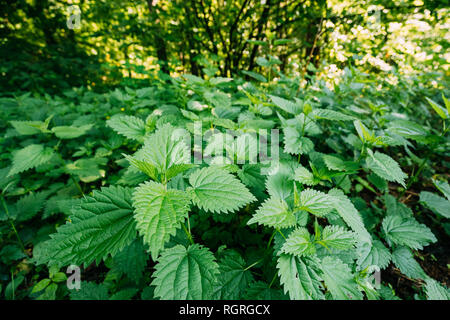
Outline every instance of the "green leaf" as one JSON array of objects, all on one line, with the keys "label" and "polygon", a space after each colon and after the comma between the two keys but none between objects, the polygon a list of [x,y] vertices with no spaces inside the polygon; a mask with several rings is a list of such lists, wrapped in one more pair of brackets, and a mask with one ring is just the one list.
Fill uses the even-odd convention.
[{"label": "green leaf", "polygon": [[187,132],[182,129],[176,129],[169,124],[165,124],[156,131],[156,132],[146,138],[142,149],[138,151],[139,155],[138,159],[147,162],[156,168],[158,172],[166,174],[170,168],[176,165],[190,163],[190,150],[185,140]]},{"label": "green leaf", "polygon": [[301,167],[296,168],[294,174],[294,179],[299,182],[305,185],[312,186],[317,185],[320,181],[320,180],[315,178],[313,174],[309,170],[304,167],[300,166]]},{"label": "green leaf", "polygon": [[417,279],[427,279],[428,277],[421,267],[414,258],[411,250],[405,247],[399,247],[393,251],[392,256],[392,260],[396,267],[405,275],[410,278]]},{"label": "green leaf", "polygon": [[262,205],[255,213],[252,218],[248,221],[248,225],[255,223],[272,227],[280,229],[290,227],[296,225],[296,219],[294,214],[289,208],[285,201],[274,197],[271,197],[265,201]]},{"label": "green leaf", "polygon": [[31,292],[32,294],[38,292],[42,291],[43,290],[50,284],[51,280],[49,279],[43,279],[34,286]]},{"label": "green leaf", "polygon": [[138,289],[134,288],[126,288],[115,293],[108,299],[111,300],[130,300],[135,296],[138,291]]},{"label": "green leaf", "polygon": [[220,299],[235,300],[242,298],[242,297],[250,283],[254,281],[253,277],[250,271],[246,270],[246,266],[245,262],[237,252],[230,250],[224,252],[224,257],[219,260],[219,269],[220,273],[218,277],[218,289],[220,292]]},{"label": "green leaf", "polygon": [[53,127],[51,130],[55,135],[57,138],[62,139],[72,139],[77,138],[87,133],[93,126],[93,124],[88,124],[79,127],[69,126],[61,126]]},{"label": "green leaf", "polygon": [[373,132],[372,132],[359,120],[355,120],[354,122],[354,126],[362,142],[374,143],[372,142],[374,142],[376,138]]},{"label": "green leaf", "polygon": [[204,167],[196,171],[190,175],[189,180],[192,187],[187,189],[192,198],[193,203],[203,210],[215,213],[226,213],[235,211],[247,204],[256,200],[256,199],[250,192],[235,176],[224,170],[217,167]]},{"label": "green leaf", "polygon": [[371,237],[364,225],[363,221],[361,216],[353,204],[348,197],[344,195],[342,191],[338,189],[331,189],[328,194],[332,199],[334,207],[338,213],[341,217],[351,229],[357,233],[361,241],[371,243]]},{"label": "green leaf", "polygon": [[332,201],[331,197],[326,194],[322,192],[311,189],[307,188],[309,189],[303,190],[300,194],[299,205],[298,210],[304,210],[320,217],[325,215],[331,211],[332,211],[334,207]]},{"label": "green leaf", "polygon": [[387,215],[398,215],[404,218],[413,217],[413,213],[411,209],[404,204],[400,202],[394,197],[392,195],[386,194],[385,194],[384,198],[387,211]]},{"label": "green leaf", "polygon": [[159,297],[163,300],[191,300],[212,299],[219,272],[219,268],[212,253],[208,249],[197,244],[185,248],[181,245],[177,245],[172,248],[165,250],[159,258],[153,274],[154,279],[151,285],[156,287],[154,293],[155,297]]},{"label": "green leaf", "polygon": [[270,287],[269,288],[269,284],[261,281],[256,281],[251,283],[248,288],[244,299],[255,300],[288,300],[281,290],[277,290]]},{"label": "green leaf", "polygon": [[284,130],[284,152],[292,154],[307,154],[314,149],[314,144],[309,138],[302,136],[300,132],[296,128],[292,127],[285,127]]},{"label": "green leaf", "polygon": [[184,191],[169,189],[167,190],[162,184],[151,181],[139,185],[135,190],[133,194],[133,206],[136,208],[134,217],[137,222],[137,228],[145,243],[149,245],[152,258],[154,261],[159,256],[160,251],[164,249],[164,245],[169,241],[171,235],[175,235],[176,231],[184,221],[188,214],[190,202],[188,196]]},{"label": "green leaf", "polygon": [[47,133],[49,132],[48,128],[49,122],[51,118],[48,118],[45,122],[41,121],[10,121],[11,124],[18,133],[22,135],[32,135],[40,133]]},{"label": "green leaf", "polygon": [[50,161],[55,154],[52,148],[46,147],[43,145],[35,144],[31,144],[24,148],[19,150],[13,154],[12,166],[9,172],[8,177],[13,175],[44,164]]},{"label": "green leaf", "polygon": [[297,255],[295,256],[311,255],[315,254],[316,250],[314,242],[310,234],[306,228],[298,228],[291,232],[282,247],[282,251],[287,254]]},{"label": "green leaf", "polygon": [[384,246],[382,242],[378,240],[373,240],[372,244],[365,242],[360,245],[357,249],[358,257],[357,264],[360,270],[363,270],[372,265],[376,265],[381,269],[385,269],[389,264],[391,260],[391,255],[388,249]]},{"label": "green leaf", "polygon": [[123,115],[114,115],[111,119],[107,120],[106,124],[118,133],[130,139],[133,139],[142,142],[144,138],[146,132],[145,128],[145,124],[143,120],[139,118],[133,116]]},{"label": "green leaf", "polygon": [[450,218],[450,201],[433,193],[427,191],[423,191],[421,192],[420,193],[420,202],[421,202],[425,203],[427,207],[437,214],[442,216],[446,218]]},{"label": "green leaf", "polygon": [[400,184],[404,187],[406,187],[405,180],[407,176],[401,169],[398,163],[393,159],[387,155],[379,152],[378,151],[374,153],[368,148],[368,155],[366,158],[367,165],[369,169],[379,176],[389,181],[396,182]]},{"label": "green leaf", "polygon": [[280,278],[280,281],[283,286],[285,294],[287,292],[292,300],[319,300],[325,298],[321,290],[322,287],[320,273],[320,268],[316,260],[306,257],[301,257],[285,254],[281,254],[278,259],[277,267]]},{"label": "green leaf", "polygon": [[329,155],[323,155],[323,159],[328,169],[331,170],[341,171],[354,172],[358,169],[358,165],[356,162],[350,161],[345,161],[338,157]]},{"label": "green leaf", "polygon": [[322,276],[326,286],[335,300],[363,300],[363,295],[359,290],[357,284],[353,275],[348,265],[344,264],[339,258],[328,256],[322,259],[322,269],[323,273]]},{"label": "green leaf", "polygon": [[43,207],[46,199],[49,193],[45,191],[40,191],[42,192],[37,192],[28,194],[21,198],[17,201],[13,208],[14,211],[10,213],[11,218],[13,218],[19,222],[26,221],[34,217]]},{"label": "green leaf", "polygon": [[324,119],[334,121],[350,121],[355,119],[354,117],[335,111],[327,109],[314,109],[312,112],[312,116],[317,119]]},{"label": "green leaf", "polygon": [[450,101],[443,95],[445,94],[442,94],[442,98],[446,107],[447,111],[447,113],[450,113]]},{"label": "green leaf", "polygon": [[136,235],[135,224],[133,217],[133,209],[131,205],[131,189],[120,187],[110,186],[99,191],[95,190],[92,196],[86,196],[72,211],[69,222],[57,229],[57,233],[51,235],[51,239],[42,244],[42,251],[38,254],[37,261],[51,265],[63,266],[72,264],[79,265],[83,264],[87,266],[94,261],[98,263],[109,255],[113,256],[132,242]]},{"label": "green leaf", "polygon": [[215,107],[231,107],[231,98],[226,93],[219,91],[208,91],[204,93],[204,97],[207,101],[207,102],[211,104]]},{"label": "green leaf", "polygon": [[301,111],[301,109],[298,104],[277,96],[269,95],[269,96],[274,104],[281,109],[291,114],[298,115]]},{"label": "green leaf", "polygon": [[109,295],[108,294],[108,290],[105,284],[97,284],[93,282],[86,282],[84,281],[80,283],[81,287],[80,290],[72,290],[70,294],[71,300],[108,300]]},{"label": "green leaf", "polygon": [[67,280],[67,277],[65,273],[61,272],[59,272],[55,273],[55,274],[51,276],[51,280],[56,283],[59,283]]},{"label": "green leaf", "polygon": [[65,171],[70,174],[78,176],[80,180],[87,183],[95,181],[105,176],[105,170],[100,169],[99,165],[105,165],[108,159],[105,158],[83,158],[79,159],[72,163],[66,164]]},{"label": "green leaf", "polygon": [[424,225],[419,223],[413,218],[403,218],[400,216],[397,215],[393,216],[389,216],[385,217],[382,224],[383,230],[386,235],[386,239],[394,244],[407,246],[413,249],[423,249],[423,246],[436,242],[436,238],[429,228]]},{"label": "green leaf", "polygon": [[409,121],[405,120],[397,120],[389,122],[388,130],[403,137],[415,140],[420,141],[426,142],[426,137],[428,134],[427,130],[422,126],[414,122]]},{"label": "green leaf", "polygon": [[127,155],[124,155],[125,157],[130,163],[133,166],[146,174],[154,180],[158,180],[158,171],[156,167],[149,163],[138,159],[135,157]]},{"label": "green leaf", "polygon": [[265,77],[258,73],[252,71],[242,70],[241,72],[246,75],[252,78],[261,82],[266,83],[267,81],[267,79]]},{"label": "green leaf", "polygon": [[114,266],[120,271],[126,274],[130,279],[134,281],[138,284],[140,279],[143,277],[143,273],[146,266],[147,265],[148,255],[145,250],[145,248],[140,239],[137,239],[114,256]]},{"label": "green leaf", "polygon": [[445,288],[436,281],[430,278],[425,280],[426,283],[425,290],[427,297],[428,300],[450,300],[450,290],[447,288]]},{"label": "green leaf", "polygon": [[192,168],[196,167],[196,165],[194,164],[175,164],[168,169],[166,173],[166,180],[168,181],[173,178],[177,176],[177,175],[186,171]]},{"label": "green leaf", "polygon": [[448,111],[438,104],[432,100],[427,97],[425,97],[425,98],[431,106],[441,118],[445,120],[446,119],[448,118]]},{"label": "green leaf", "polygon": [[434,180],[433,181],[433,182],[437,189],[442,192],[447,199],[448,200],[450,201],[450,186],[446,181]]},{"label": "green leaf", "polygon": [[342,227],[334,225],[329,225],[323,229],[319,243],[323,245],[328,248],[332,248],[340,250],[344,250],[352,248],[356,243],[357,239],[355,235],[352,231],[347,231]]}]

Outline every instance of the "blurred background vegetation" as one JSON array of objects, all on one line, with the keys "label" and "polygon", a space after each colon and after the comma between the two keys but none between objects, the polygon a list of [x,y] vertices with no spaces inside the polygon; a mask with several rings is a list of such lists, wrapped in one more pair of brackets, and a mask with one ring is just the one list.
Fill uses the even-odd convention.
[{"label": "blurred background vegetation", "polygon": [[[379,75],[395,84],[398,75],[416,76],[426,74],[431,86],[437,87],[448,80],[450,56],[449,47],[449,3],[445,0],[386,1],[382,0],[354,1],[322,0],[162,0],[132,1],[78,0],[68,1],[46,0],[10,0],[0,2],[0,92],[34,92],[55,94],[67,89],[81,86],[100,91],[122,84],[136,85],[167,74],[174,76],[185,73],[201,76],[247,77],[262,73],[266,64],[274,64],[279,73],[298,77],[300,85],[306,85],[309,78],[314,76],[332,85],[349,65]],[[81,11],[80,28],[69,29],[67,23],[71,13],[68,8],[75,4]]]}]

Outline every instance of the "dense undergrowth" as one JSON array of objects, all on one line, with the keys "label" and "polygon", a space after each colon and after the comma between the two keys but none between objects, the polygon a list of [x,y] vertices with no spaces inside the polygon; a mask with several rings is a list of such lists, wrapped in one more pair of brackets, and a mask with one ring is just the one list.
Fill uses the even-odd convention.
[{"label": "dense undergrowth", "polygon": [[[0,211],[0,296],[7,299],[386,299],[448,299],[448,249],[450,229],[449,144],[448,134],[450,105],[448,94],[431,86],[432,74],[424,74],[419,78],[397,75],[397,82],[347,68],[340,82],[331,89],[321,81],[312,79],[306,88],[300,88],[298,79],[280,75],[269,81],[256,74],[248,74],[260,81],[216,77],[206,80],[190,75],[137,86],[130,85],[99,94],[83,88],[66,91],[60,96],[8,93],[0,99],[1,154],[0,169],[1,206]],[[80,290],[68,288],[66,270],[71,264],[82,268]],[[259,143],[267,140],[270,151],[266,158],[258,157]],[[381,284],[373,279],[378,273]]]}]

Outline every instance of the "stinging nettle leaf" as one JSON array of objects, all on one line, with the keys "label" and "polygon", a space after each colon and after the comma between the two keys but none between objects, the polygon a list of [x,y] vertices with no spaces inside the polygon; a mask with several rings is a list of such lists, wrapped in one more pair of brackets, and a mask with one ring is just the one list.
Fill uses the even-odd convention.
[{"label": "stinging nettle leaf", "polygon": [[415,259],[414,260],[413,254],[410,249],[401,246],[395,249],[392,254],[392,260],[396,267],[398,267],[403,274],[410,278],[417,279],[427,279],[428,277],[424,271]]},{"label": "stinging nettle leaf", "polygon": [[191,300],[212,299],[219,272],[219,267],[209,249],[196,244],[186,248],[178,244],[172,248],[164,250],[158,260],[153,275],[154,279],[151,285],[155,287],[154,296],[164,300]]},{"label": "stinging nettle leaf", "polygon": [[304,167],[301,166],[296,169],[295,170],[294,175],[294,179],[299,182],[305,185],[309,186],[313,186],[319,183],[320,181],[319,179],[315,178],[313,174],[309,170]]},{"label": "stinging nettle leaf", "polygon": [[143,147],[137,153],[136,158],[150,164],[156,168],[160,174],[167,174],[168,170],[177,165],[185,164],[189,164],[191,159],[190,156],[190,150],[185,140],[188,138],[186,130],[180,129],[176,129],[169,124],[165,124],[157,130],[157,131],[146,138]]},{"label": "stinging nettle leaf", "polygon": [[331,189],[328,194],[332,199],[334,207],[338,213],[350,228],[357,233],[361,241],[371,243],[372,239],[370,235],[364,225],[362,218],[357,210],[353,204],[348,197],[344,195],[342,191],[338,189]]},{"label": "stinging nettle leaf", "polygon": [[297,228],[289,234],[282,248],[282,251],[287,254],[297,255],[295,256],[311,255],[315,254],[316,250],[315,245],[312,239],[310,234],[306,228]]},{"label": "stinging nettle leaf", "polygon": [[448,118],[448,111],[438,104],[432,100],[427,97],[425,97],[425,98],[431,106],[441,118],[445,120],[446,119]]},{"label": "stinging nettle leaf", "polygon": [[226,213],[235,211],[248,204],[256,200],[256,199],[245,186],[235,176],[228,172],[217,167],[212,166],[197,170],[189,176],[189,181],[192,187],[188,188],[188,191],[194,204],[203,210],[215,213]]},{"label": "stinging nettle leaf", "polygon": [[123,115],[115,115],[105,123],[115,131],[124,136],[130,139],[133,139],[142,142],[144,139],[146,131],[144,121],[141,119],[133,116]]},{"label": "stinging nettle leaf", "polygon": [[372,265],[376,265],[381,269],[385,269],[388,265],[391,260],[391,255],[388,249],[384,246],[382,242],[378,240],[373,240],[372,244],[365,242],[358,246],[357,250],[358,256],[357,264],[360,270],[363,270],[368,267]]},{"label": "stinging nettle leaf", "polygon": [[429,228],[424,225],[419,223],[413,218],[403,218],[399,215],[389,216],[385,217],[382,224],[383,230],[386,235],[387,240],[398,245],[404,245],[413,249],[423,249],[423,246],[436,242],[436,238]]},{"label": "stinging nettle leaf", "polygon": [[326,194],[322,192],[308,188],[308,189],[304,190],[300,193],[299,206],[299,210],[304,210],[320,217],[325,215],[331,211],[332,211],[334,207],[332,202],[332,198]]},{"label": "stinging nettle leaf", "polygon": [[146,251],[141,239],[136,239],[128,246],[114,256],[114,267],[120,271],[126,274],[130,279],[134,281],[138,284],[140,279],[143,277],[143,273],[149,257]]},{"label": "stinging nettle leaf", "polygon": [[351,121],[356,119],[352,116],[347,115],[333,110],[325,109],[315,109],[312,111],[312,115],[317,119],[324,119],[334,121]]},{"label": "stinging nettle leaf", "polygon": [[170,240],[170,236],[175,235],[176,231],[184,222],[190,207],[190,201],[188,195],[183,191],[170,189],[166,190],[165,185],[151,181],[139,185],[135,190],[133,194],[133,205],[135,209],[134,217],[137,223],[136,227],[140,234],[143,238],[145,243],[149,245],[152,258],[155,261],[160,252],[164,249],[164,245]]},{"label": "stinging nettle leaf", "polygon": [[72,139],[77,138],[87,133],[93,126],[93,124],[87,124],[79,127],[69,126],[61,126],[53,127],[51,130],[55,135],[57,138],[64,139]]},{"label": "stinging nettle leaf", "polygon": [[302,136],[300,132],[296,128],[292,127],[287,127],[283,130],[284,134],[284,152],[292,154],[307,154],[314,149],[314,144],[309,138]]},{"label": "stinging nettle leaf", "polygon": [[272,198],[267,199],[248,222],[248,225],[255,223],[281,229],[282,228],[287,228],[296,225],[296,219],[294,214],[289,208],[285,201],[274,197],[270,197]]},{"label": "stinging nettle leaf", "polygon": [[236,300],[241,298],[248,287],[250,283],[254,281],[253,277],[250,270],[246,270],[246,265],[244,259],[235,251],[228,250],[225,253],[223,258],[219,260],[219,269],[220,273],[218,276],[218,290],[220,294],[220,299],[232,300]]},{"label": "stinging nettle leaf", "polygon": [[136,230],[131,203],[131,189],[120,187],[111,186],[102,188],[101,191],[94,191],[92,196],[88,196],[72,209],[72,214],[68,223],[58,228],[56,233],[51,235],[51,239],[42,244],[42,253],[36,260],[52,265],[64,266],[72,264],[79,265],[83,264],[87,266],[94,261],[98,264],[103,259],[110,255],[112,256],[131,243],[136,238]]},{"label": "stinging nettle leaf", "polygon": [[332,248],[342,250],[346,250],[352,248],[356,243],[357,238],[354,232],[346,230],[342,227],[334,225],[329,225],[324,228],[321,234],[319,243],[323,245],[328,248]]},{"label": "stinging nettle leaf", "polygon": [[368,168],[381,177],[389,181],[396,182],[400,184],[404,187],[406,187],[405,180],[408,176],[402,171],[398,163],[393,159],[387,155],[379,152],[378,151],[374,153],[368,148],[368,155],[366,158]]},{"label": "stinging nettle leaf", "polygon": [[331,293],[334,299],[339,300],[359,300],[363,299],[363,295],[359,290],[356,282],[354,277],[351,272],[350,268],[339,259],[331,256],[326,256],[322,261],[321,267],[323,272],[322,276],[324,281],[327,288]]},{"label": "stinging nettle leaf", "polygon": [[269,96],[274,104],[281,109],[289,113],[296,115],[300,113],[301,112],[301,108],[295,103],[280,97],[269,95]]},{"label": "stinging nettle leaf", "polygon": [[283,286],[285,294],[287,292],[292,300],[320,300],[325,299],[325,297],[321,290],[322,289],[320,273],[321,273],[319,262],[315,258],[299,257],[293,255],[281,254],[278,259],[277,265],[278,273],[280,277],[280,281]]},{"label": "stinging nettle leaf", "polygon": [[429,278],[425,280],[426,286],[425,285],[425,290],[427,297],[428,300],[450,300],[450,291],[449,289],[444,287],[439,283],[435,280]]},{"label": "stinging nettle leaf", "polygon": [[9,172],[8,176],[11,176],[15,174],[20,173],[29,169],[37,167],[46,163],[50,161],[55,154],[54,149],[37,144],[31,144],[19,150],[13,154],[12,166]]},{"label": "stinging nettle leaf", "polygon": [[448,200],[450,201],[450,186],[447,181],[434,180],[433,178],[433,182],[435,186],[436,186],[438,190],[442,192],[447,199]]},{"label": "stinging nettle leaf", "polygon": [[421,202],[425,203],[427,207],[431,209],[434,212],[446,218],[450,218],[450,201],[433,193],[427,191],[423,191],[421,192],[420,193],[420,202]]}]

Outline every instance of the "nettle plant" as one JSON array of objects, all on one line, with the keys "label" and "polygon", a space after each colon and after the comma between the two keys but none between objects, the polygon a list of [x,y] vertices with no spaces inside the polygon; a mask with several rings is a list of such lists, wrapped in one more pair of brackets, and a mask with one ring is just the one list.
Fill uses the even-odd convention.
[{"label": "nettle plant", "polygon": [[[391,148],[410,145],[409,139],[436,148],[447,131],[436,134],[411,121],[385,118],[382,107],[374,113],[374,121],[363,121],[353,113],[321,107],[321,103],[309,98],[293,101],[248,87],[243,88],[240,102],[249,105],[249,110],[241,114],[230,106],[221,110],[219,106],[227,100],[227,95],[213,87],[202,90],[193,90],[200,80],[195,79],[187,89],[207,98],[216,108],[205,107],[191,101],[181,112],[175,125],[155,112],[144,121],[138,117],[121,115],[108,120],[108,125],[120,134],[143,145],[134,154],[124,155],[130,166],[124,177],[133,177],[136,186],[113,185],[96,190],[76,203],[66,224],[60,226],[50,239],[34,247],[34,258],[37,264],[46,264],[54,270],[64,266],[100,264],[103,260],[111,269],[120,271],[137,284],[143,281],[155,290],[149,296],[162,299],[363,299],[396,298],[390,288],[374,281],[374,274],[388,267],[391,262],[407,277],[425,280],[428,298],[448,297],[447,290],[426,274],[414,258],[414,251],[437,241],[430,229],[417,221],[411,209],[389,194],[388,182],[399,184],[406,189],[411,182],[397,161],[386,153]],[[251,156],[260,144],[250,132],[277,127],[281,129],[283,143],[274,149],[278,156],[255,163]],[[357,192],[368,189],[378,195],[378,204],[368,208],[364,199],[348,196],[355,187]],[[437,208],[430,194],[421,195],[421,201],[442,213],[442,197]],[[227,232],[227,227],[234,232],[229,238],[234,247],[212,241]],[[150,255],[154,265],[150,281],[144,279]],[[448,199],[448,183],[436,181],[438,187]],[[445,124],[448,117],[448,110],[436,105]],[[198,141],[195,122],[200,122],[200,134],[207,137]],[[207,235],[210,225],[220,232],[214,235]],[[198,161],[198,153],[207,156],[208,161]],[[239,134],[235,138],[225,130],[230,128]],[[91,283],[83,283],[84,288],[90,288]],[[316,150],[333,150],[325,153]]]}]

